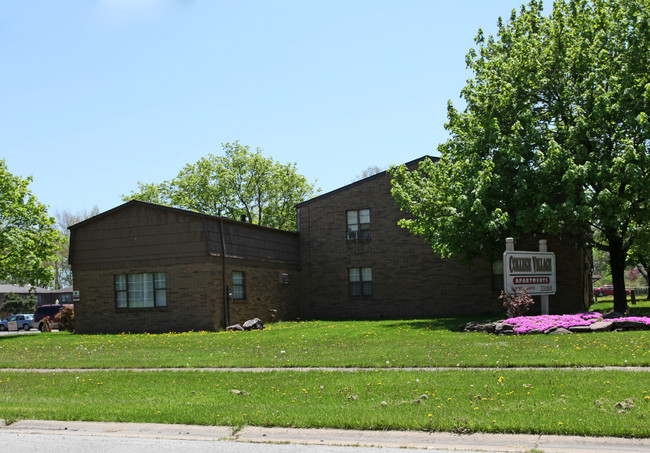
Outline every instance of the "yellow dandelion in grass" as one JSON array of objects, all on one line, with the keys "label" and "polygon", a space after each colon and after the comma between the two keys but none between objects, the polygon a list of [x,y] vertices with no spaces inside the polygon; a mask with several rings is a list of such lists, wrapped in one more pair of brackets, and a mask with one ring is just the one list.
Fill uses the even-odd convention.
[{"label": "yellow dandelion in grass", "polygon": [[428,417],[432,417],[432,414],[430,413],[429,412]]}]

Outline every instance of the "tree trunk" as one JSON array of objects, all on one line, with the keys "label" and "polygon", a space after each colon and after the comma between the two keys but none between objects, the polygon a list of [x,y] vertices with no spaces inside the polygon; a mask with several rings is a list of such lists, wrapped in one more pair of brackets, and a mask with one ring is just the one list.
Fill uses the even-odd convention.
[{"label": "tree trunk", "polygon": [[612,281],[614,288],[614,311],[621,313],[625,313],[627,309],[627,298],[625,290],[625,267],[626,255],[623,249],[622,241],[618,238],[609,238],[609,250]]}]

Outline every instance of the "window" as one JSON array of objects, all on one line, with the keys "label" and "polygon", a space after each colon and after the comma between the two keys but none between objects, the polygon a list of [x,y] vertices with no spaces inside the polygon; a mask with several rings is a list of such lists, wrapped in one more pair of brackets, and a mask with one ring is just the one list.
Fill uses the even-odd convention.
[{"label": "window", "polygon": [[166,306],[166,273],[141,273],[139,274],[122,274],[114,276],[115,286],[116,308],[143,308],[162,307]]},{"label": "window", "polygon": [[68,293],[64,293],[60,295],[60,303],[63,304],[68,304],[72,303],[72,295]]},{"label": "window", "polygon": [[370,209],[363,209],[361,210],[353,210],[347,211],[347,239],[351,240],[356,239],[370,239]]},{"label": "window", "polygon": [[232,282],[233,288],[232,292],[234,300],[242,300],[246,299],[245,282],[245,273],[241,271],[233,271],[232,276]]},{"label": "window", "polygon": [[349,268],[349,295],[352,297],[365,297],[372,296],[372,268],[368,267],[361,268]]},{"label": "window", "polygon": [[492,266],[493,290],[504,290],[504,272],[503,259],[493,261]]}]

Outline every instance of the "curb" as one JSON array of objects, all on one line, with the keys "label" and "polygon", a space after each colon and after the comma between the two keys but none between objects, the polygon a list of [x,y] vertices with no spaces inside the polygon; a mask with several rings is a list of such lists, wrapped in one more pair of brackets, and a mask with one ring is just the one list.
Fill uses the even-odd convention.
[{"label": "curb", "polygon": [[99,422],[76,422],[41,420],[21,420],[8,425],[0,418],[0,433],[41,434],[64,436],[90,436],[205,441],[224,441],[248,443],[284,443],[304,445],[351,446],[393,448],[433,449],[440,451],[492,451],[507,452],[552,451],[557,453],[640,452],[650,452],[650,439],[629,439],[625,438],[511,434],[484,434],[478,433],[465,435],[439,432],[433,433],[406,431],[362,431],[331,429],[267,428],[249,426],[241,427],[154,424]]}]

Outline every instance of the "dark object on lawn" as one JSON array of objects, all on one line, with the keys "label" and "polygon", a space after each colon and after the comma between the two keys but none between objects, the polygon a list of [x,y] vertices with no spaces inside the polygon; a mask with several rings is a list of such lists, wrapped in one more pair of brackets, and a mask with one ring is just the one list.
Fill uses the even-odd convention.
[{"label": "dark object on lawn", "polygon": [[243,326],[239,324],[232,325],[226,327],[226,331],[239,331],[258,330],[262,330],[265,328],[262,322],[259,318],[254,318],[245,322],[244,322]]}]

